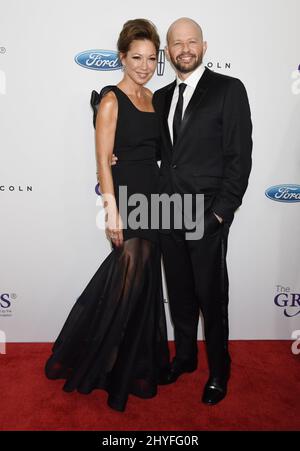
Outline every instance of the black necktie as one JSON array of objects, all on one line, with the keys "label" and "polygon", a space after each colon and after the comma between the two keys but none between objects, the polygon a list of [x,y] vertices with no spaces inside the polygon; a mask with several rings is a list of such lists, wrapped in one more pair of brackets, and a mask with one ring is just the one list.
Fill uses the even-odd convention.
[{"label": "black necktie", "polygon": [[182,120],[183,102],[183,94],[185,89],[187,85],[184,83],[180,83],[179,86],[179,95],[178,100],[175,111],[173,121],[173,146],[175,146],[179,132]]}]

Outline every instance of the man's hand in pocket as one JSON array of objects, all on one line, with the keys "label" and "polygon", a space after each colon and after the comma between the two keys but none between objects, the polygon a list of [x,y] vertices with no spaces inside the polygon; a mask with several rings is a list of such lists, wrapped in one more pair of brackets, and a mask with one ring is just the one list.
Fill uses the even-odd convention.
[{"label": "man's hand in pocket", "polygon": [[207,210],[209,211],[205,212],[204,219],[204,236],[211,235],[212,235],[218,231],[221,227],[221,223],[217,216],[212,210]]}]

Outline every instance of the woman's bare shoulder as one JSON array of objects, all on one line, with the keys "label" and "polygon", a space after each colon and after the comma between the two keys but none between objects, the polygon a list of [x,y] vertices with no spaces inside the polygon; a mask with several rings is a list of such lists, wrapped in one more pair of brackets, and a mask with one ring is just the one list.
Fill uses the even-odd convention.
[{"label": "woman's bare shoulder", "polygon": [[104,94],[101,100],[99,105],[99,109],[98,113],[102,113],[97,115],[97,116],[101,117],[105,120],[110,120],[117,117],[118,106],[118,102],[115,93],[111,90]]},{"label": "woman's bare shoulder", "polygon": [[110,90],[104,94],[101,100],[99,107],[102,107],[102,109],[106,109],[105,110],[113,108],[117,106],[117,99],[115,94],[114,91]]}]

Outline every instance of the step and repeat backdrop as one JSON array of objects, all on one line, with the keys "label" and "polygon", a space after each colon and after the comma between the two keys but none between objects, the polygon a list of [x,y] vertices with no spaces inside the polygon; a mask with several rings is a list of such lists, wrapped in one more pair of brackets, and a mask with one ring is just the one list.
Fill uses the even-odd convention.
[{"label": "step and repeat backdrop", "polygon": [[[123,23],[129,19],[143,17],[155,22],[161,37],[161,47],[158,69],[148,86],[153,91],[174,80],[174,72],[164,56],[165,37],[168,26],[180,16],[191,17],[202,26],[208,47],[203,63],[212,70],[240,78],[247,88],[253,119],[253,167],[243,204],[236,213],[229,238],[228,259],[230,283],[230,339],[290,339],[300,328],[300,87],[300,2],[296,0],[187,0],[183,2],[130,0],[126,2],[91,0],[62,1],[58,0],[0,0],[0,7],[0,277],[0,337],[11,342],[47,342],[55,339],[74,303],[111,249],[102,229],[103,211],[96,178],[94,131],[90,103],[91,92],[109,84],[116,84],[123,77],[116,51],[116,42]],[[168,294],[164,283],[169,338],[174,339],[168,308]],[[199,338],[203,335],[200,321]]]}]

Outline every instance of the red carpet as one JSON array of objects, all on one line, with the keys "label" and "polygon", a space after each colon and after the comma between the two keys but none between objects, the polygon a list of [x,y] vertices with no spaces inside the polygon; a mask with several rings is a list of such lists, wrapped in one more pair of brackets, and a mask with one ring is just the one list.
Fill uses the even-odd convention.
[{"label": "red carpet", "polygon": [[182,376],[175,384],[160,387],[158,395],[154,399],[144,400],[131,396],[125,413],[118,413],[106,406],[106,393],[98,390],[89,395],[83,395],[75,392],[67,394],[61,390],[63,381],[50,381],[45,378],[43,372],[44,363],[50,352],[51,344],[45,343],[7,344],[6,354],[0,355],[0,373],[1,395],[0,430],[171,430],[278,430],[300,430],[300,356],[292,355],[290,341],[231,341],[230,346],[233,363],[228,395],[219,405],[211,407],[203,405],[200,401],[202,390],[207,378],[207,369],[203,343],[199,343],[200,366],[196,372]]}]

